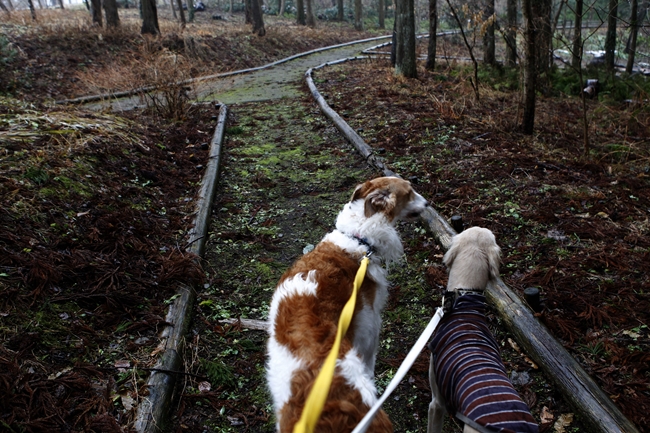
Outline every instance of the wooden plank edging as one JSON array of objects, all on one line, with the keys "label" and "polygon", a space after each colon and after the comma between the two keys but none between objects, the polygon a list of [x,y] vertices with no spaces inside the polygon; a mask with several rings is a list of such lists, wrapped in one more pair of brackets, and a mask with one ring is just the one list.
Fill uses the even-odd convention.
[{"label": "wooden plank edging", "polygon": [[[533,313],[509,287],[499,278],[496,283],[488,285],[486,292],[488,301],[494,306],[508,329],[534,361],[539,364],[549,377],[562,392],[563,396],[579,411],[582,419],[594,432],[607,433],[639,433],[639,431],[568,352],[551,334],[545,326],[535,317]],[[396,174],[387,168],[383,161],[373,156],[372,149],[363,140],[327,103],[315,86],[312,77],[313,70],[351,60],[364,59],[368,57],[354,57],[324,64],[308,70],[305,75],[310,91],[323,112],[368,162],[380,170],[387,176]],[[430,205],[421,217],[430,232],[445,251],[450,247],[452,236],[457,233]]]},{"label": "wooden plank edging", "polygon": [[[173,371],[182,371],[183,365],[182,353],[184,345],[184,337],[191,321],[191,313],[196,297],[195,288],[182,284],[177,291],[174,302],[170,306],[165,321],[170,324],[161,333],[158,348],[162,354],[155,367],[163,371],[152,371],[147,382],[148,396],[141,398],[133,427],[139,433],[149,433],[161,431],[168,421],[177,376],[166,372]],[[192,229],[189,232],[189,245],[186,251],[202,258],[204,254],[210,221],[211,211],[219,175],[221,149],[224,135],[227,110],[226,105],[221,105],[216,128],[211,142],[209,158],[203,178],[195,207],[196,211]]]}]

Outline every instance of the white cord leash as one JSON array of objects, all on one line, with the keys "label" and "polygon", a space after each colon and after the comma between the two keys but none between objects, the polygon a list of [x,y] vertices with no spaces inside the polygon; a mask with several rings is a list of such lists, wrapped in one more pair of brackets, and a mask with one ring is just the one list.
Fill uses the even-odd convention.
[{"label": "white cord leash", "polygon": [[416,342],[404,360],[383,394],[368,412],[352,432],[353,433],[364,433],[374,418],[375,414],[381,407],[385,401],[396,388],[409,370],[417,358],[435,330],[443,315],[443,309],[439,306],[429,323]]}]

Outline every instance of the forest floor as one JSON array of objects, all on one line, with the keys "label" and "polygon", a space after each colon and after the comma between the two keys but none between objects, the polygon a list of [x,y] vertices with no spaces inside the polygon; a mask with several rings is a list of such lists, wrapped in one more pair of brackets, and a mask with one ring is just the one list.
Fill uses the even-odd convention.
[{"label": "forest floor", "polygon": [[[218,322],[228,318],[264,319],[275,281],[297,256],[331,229],[336,214],[357,183],[375,175],[318,111],[302,82],[305,97],[231,107],[222,173],[208,250],[202,271],[184,251],[193,206],[217,112],[209,105],[180,104],[181,112],[162,112],[154,107],[117,115],[49,105],[47,101],[113,90],[127,90],[145,82],[174,54],[186,66],[180,77],[195,76],[260,65],[305,50],[364,37],[340,25],[319,25],[314,31],[270,20],[266,39],[253,37],[237,18],[226,22],[206,20],[192,31],[180,33],[168,22],[161,40],[141,38],[127,19],[123,30],[111,33],[88,27],[85,14],[66,24],[43,25],[39,32],[19,20],[4,23],[13,51],[1,90],[13,95],[2,99],[0,119],[0,424],[11,431],[124,431],[131,422],[149,370],[155,362],[158,330],[179,282],[198,284],[200,291],[186,358],[186,375],[174,411],[173,431],[273,431],[273,417],[263,379],[265,333]],[[464,65],[441,62],[435,73],[420,69],[417,81],[395,78],[386,62],[375,60],[330,67],[314,74],[317,85],[328,101],[395,171],[411,180],[445,218],[460,213],[467,224],[491,228],[504,252],[502,278],[516,292],[533,285],[541,288],[546,305],[539,317],[642,432],[650,432],[650,301],[650,113],[647,106],[602,99],[588,102],[591,144],[585,156],[579,99],[561,94],[539,98],[536,135],[529,137],[518,132],[519,98],[512,80],[495,70],[483,77],[480,102],[475,100]],[[395,269],[378,362],[378,387],[383,388],[435,307],[446,278],[440,251],[420,226],[403,226],[407,261]],[[504,351],[504,359],[544,431],[587,431],[549,382],[512,343],[493,314],[489,319]],[[427,360],[424,352],[387,409],[398,431],[424,431],[428,401]],[[218,55],[199,56],[187,46],[208,46],[219,38]]]}]

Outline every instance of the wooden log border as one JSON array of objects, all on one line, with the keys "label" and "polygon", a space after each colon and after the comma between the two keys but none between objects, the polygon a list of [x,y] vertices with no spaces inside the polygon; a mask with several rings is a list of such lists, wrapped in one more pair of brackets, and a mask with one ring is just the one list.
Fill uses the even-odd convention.
[{"label": "wooden log border", "polygon": [[[183,368],[182,352],[184,347],[184,338],[191,319],[191,313],[196,297],[196,289],[184,284],[178,288],[174,302],[170,306],[165,321],[170,324],[164,328],[161,334],[158,349],[162,354],[155,368],[161,371],[152,371],[146,385],[149,395],[141,398],[133,427],[139,433],[148,433],[161,431],[168,422],[177,375],[169,372],[181,372]],[[195,208],[195,216],[192,228],[189,232],[189,245],[185,251],[195,254],[200,261],[204,254],[210,221],[211,211],[219,175],[221,153],[228,107],[221,104],[216,128],[211,143],[209,156]]]},{"label": "wooden log border", "polygon": [[[561,391],[563,395],[581,415],[586,424],[595,432],[608,433],[636,433],[640,431],[622,413],[612,401],[539,320],[534,315],[527,305],[499,278],[496,282],[488,285],[486,292],[488,301],[494,306],[508,329],[534,361],[539,364],[549,377]],[[387,176],[396,174],[372,153],[372,149],[363,140],[327,103],[317,89],[312,78],[313,70],[348,61],[369,58],[360,56],[327,63],[309,69],[305,75],[310,91],[324,114],[328,117],[364,158]],[[451,239],[457,232],[430,205],[421,218],[440,246],[446,251],[451,243]]]}]

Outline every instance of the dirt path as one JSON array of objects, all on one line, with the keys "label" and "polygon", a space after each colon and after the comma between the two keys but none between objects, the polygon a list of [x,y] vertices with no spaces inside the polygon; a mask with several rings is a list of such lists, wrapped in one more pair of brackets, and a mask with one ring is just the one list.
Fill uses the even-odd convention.
[{"label": "dirt path", "polygon": [[[335,217],[357,184],[381,174],[371,169],[322,114],[313,100],[301,87],[306,68],[357,54],[361,49],[357,46],[298,60],[250,75],[235,77],[212,94],[230,107],[220,180],[215,200],[210,239],[206,246],[205,266],[209,282],[198,296],[190,342],[186,355],[186,368],[199,376],[207,377],[211,391],[199,392],[199,380],[187,382],[181,397],[176,422],[193,431],[243,431],[274,432],[274,419],[264,377],[266,332],[222,324],[218,320],[236,318],[266,320],[269,302],[277,280],[296,258],[333,228]],[[426,239],[427,246],[421,251],[424,231],[419,225],[403,225],[408,260],[393,270],[395,284],[388,307],[377,368],[377,384],[381,390],[392,377],[404,356],[428,321],[437,302],[424,278],[427,261],[440,252],[431,239]],[[386,406],[399,431],[425,431],[429,392],[427,384],[428,358],[423,354],[406,381]],[[258,101],[243,104],[234,101]]]},{"label": "dirt path", "polygon": [[[198,101],[210,101],[217,100],[227,105],[287,98],[295,98],[304,94],[300,89],[305,71],[311,67],[343,58],[352,57],[358,55],[365,49],[379,44],[383,40],[368,40],[365,42],[346,44],[337,48],[322,50],[265,68],[242,74],[234,74],[226,77],[200,81],[191,86],[193,95]],[[84,106],[91,110],[103,110],[109,108],[113,111],[126,111],[146,105],[140,96],[136,95],[115,100],[88,103]]]}]

